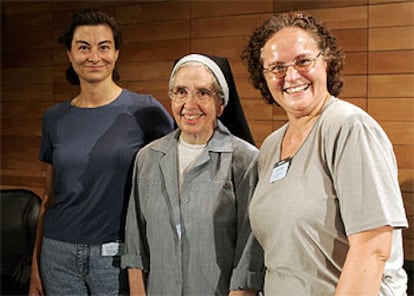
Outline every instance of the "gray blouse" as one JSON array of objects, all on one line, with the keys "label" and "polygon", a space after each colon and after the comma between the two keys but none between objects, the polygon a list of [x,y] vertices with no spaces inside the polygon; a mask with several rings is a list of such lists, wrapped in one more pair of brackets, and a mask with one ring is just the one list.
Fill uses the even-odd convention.
[{"label": "gray blouse", "polygon": [[254,289],[261,290],[263,281],[263,252],[251,232],[247,211],[248,205],[257,181],[257,148],[231,134],[219,121],[218,126],[212,138],[193,166],[184,177],[181,193],[179,187],[177,161],[177,142],[181,131],[178,130],[148,145],[138,153],[134,169],[133,186],[127,214],[126,237],[126,253],[122,257],[122,267],[143,269],[147,276],[147,295],[227,295],[230,290]]}]

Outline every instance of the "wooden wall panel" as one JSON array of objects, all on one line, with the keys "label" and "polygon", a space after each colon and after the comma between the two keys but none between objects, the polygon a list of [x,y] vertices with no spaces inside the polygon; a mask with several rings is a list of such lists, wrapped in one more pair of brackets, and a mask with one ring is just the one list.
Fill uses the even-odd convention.
[{"label": "wooden wall panel", "polygon": [[294,10],[304,10],[309,11],[307,10],[318,8],[335,8],[355,6],[366,5],[368,2],[368,0],[337,0],[333,1],[319,0],[297,0],[293,1],[289,0],[274,0],[275,12],[278,12]]},{"label": "wooden wall panel", "polygon": [[282,108],[278,106],[273,106],[272,119],[275,121],[287,121],[287,116],[286,114]]},{"label": "wooden wall panel", "polygon": [[188,20],[190,17],[190,2],[176,2],[166,1],[164,2],[144,2],[139,5],[131,5],[117,6],[115,10],[116,12],[116,17],[119,23],[125,25],[137,24],[141,23],[168,22],[174,20]]},{"label": "wooden wall panel", "polygon": [[2,119],[8,119],[17,121],[21,119],[31,119],[35,118],[37,119],[41,118],[44,110],[49,107],[49,103],[44,101],[36,100],[28,100],[24,102],[13,102],[15,101],[7,102],[2,102],[1,107],[0,113]]},{"label": "wooden wall panel", "polygon": [[398,164],[398,168],[403,169],[409,169],[414,167],[414,158],[413,156],[414,146],[410,145],[394,145],[394,149],[396,156]]},{"label": "wooden wall panel", "polygon": [[[36,162],[39,151],[40,140],[40,136],[36,136],[30,135],[31,136],[17,135],[13,134],[11,135],[1,135],[1,146],[2,156],[7,155],[14,156],[14,158],[10,159],[6,157],[1,157],[1,162],[4,163],[27,162],[30,167],[33,160]],[[36,166],[36,163],[32,164]]]},{"label": "wooden wall panel", "polygon": [[3,67],[7,68],[24,67],[28,65],[32,67],[37,66],[46,66],[52,64],[52,58],[53,54],[51,49],[33,49],[26,47],[18,48],[2,49],[2,61]]},{"label": "wooden wall panel", "polygon": [[243,109],[248,121],[257,120],[262,120],[271,121],[272,119],[272,105],[268,104],[266,104],[262,101],[260,100],[248,99],[247,100],[243,100],[242,103]]},{"label": "wooden wall panel", "polygon": [[365,98],[343,98],[344,101],[350,102],[350,103],[355,105],[359,107],[365,111],[367,111],[367,99]]},{"label": "wooden wall panel", "polygon": [[368,57],[369,61],[368,68],[368,72],[372,74],[391,74],[412,73],[414,68],[414,50],[406,50],[402,51],[380,51],[370,52]]},{"label": "wooden wall panel", "polygon": [[405,204],[405,208],[407,215],[412,216],[414,216],[414,193],[406,193],[402,196],[404,196]]},{"label": "wooden wall panel", "polygon": [[395,121],[410,122],[414,122],[414,97],[412,98],[383,98],[379,99],[375,98],[370,98],[368,102],[368,112],[376,119],[382,121]]},{"label": "wooden wall panel", "polygon": [[400,27],[393,27],[377,28],[373,28],[369,30],[369,46],[370,50],[391,50],[414,49],[414,43],[412,40],[412,36],[414,36],[414,26],[402,26]]},{"label": "wooden wall panel", "polygon": [[366,97],[367,95],[367,76],[365,75],[345,75],[344,78],[344,86],[340,96],[344,98],[353,97]]},{"label": "wooden wall panel", "polygon": [[[246,43],[248,39],[244,36],[229,36],[231,37],[219,38],[212,38],[192,39],[190,48],[192,52],[196,52],[207,53],[211,55],[228,57],[229,59],[233,58],[234,62],[230,64],[232,68],[235,68],[235,63],[241,63],[240,58],[241,50]],[[246,71],[246,75],[248,75],[247,70]]]},{"label": "wooden wall panel", "polygon": [[273,122],[270,120],[254,120],[249,122],[249,126],[252,132],[255,141],[258,146],[260,147],[260,143],[262,143],[265,138],[274,130],[273,126]]},{"label": "wooden wall panel", "polygon": [[[171,61],[158,61],[156,62],[143,62],[135,63],[119,64],[118,68],[123,81],[135,81],[156,80],[165,79],[167,82],[169,78],[169,73],[171,70]],[[152,69],[151,71],[147,71],[148,67]]]},{"label": "wooden wall panel", "polygon": [[406,25],[414,25],[414,2],[410,1],[408,2],[404,2],[387,4],[383,5],[373,5],[369,7],[369,25],[371,28],[376,27],[397,26]]},{"label": "wooden wall panel", "polygon": [[190,39],[177,39],[175,40],[157,40],[145,42],[141,42],[129,43],[121,52],[119,59],[119,63],[141,62],[150,61],[158,61],[162,60],[173,61],[178,57],[190,51]]},{"label": "wooden wall panel", "polygon": [[400,2],[409,2],[413,0],[368,0],[368,2],[370,5],[381,4],[386,4]]},{"label": "wooden wall panel", "polygon": [[[403,193],[409,192],[410,193],[414,193],[414,181],[413,179],[414,169],[409,168],[411,169],[399,169],[399,173],[398,177],[401,189]],[[413,261],[414,259],[414,258],[412,259]],[[413,230],[408,230],[411,231]]]},{"label": "wooden wall panel", "polygon": [[47,1],[32,1],[34,2],[29,1],[24,3],[23,6],[21,2],[13,1],[9,1],[6,3],[2,3],[2,16],[22,16],[45,13],[51,12],[53,5],[51,1],[45,2]]},{"label": "wooden wall panel", "polygon": [[331,30],[345,30],[363,28],[367,28],[367,15],[368,7],[364,5],[365,6],[356,6],[340,7],[325,9],[312,9],[306,10],[315,16],[319,19],[323,20],[323,23]]},{"label": "wooden wall panel", "polygon": [[389,122],[379,121],[379,123],[384,129],[388,135],[391,141],[394,145],[408,145],[413,146],[414,144],[414,124],[411,122]]},{"label": "wooden wall panel", "polygon": [[262,15],[247,15],[227,17],[206,18],[200,19],[193,19],[191,23],[191,38],[196,39],[200,38],[204,38],[236,36],[247,36],[251,33],[252,29],[262,24],[265,19],[269,17],[270,14],[264,14]]},{"label": "wooden wall panel", "polygon": [[151,23],[151,30],[148,30],[148,24],[144,23],[139,23],[133,26],[124,26],[122,30],[124,38],[130,42],[138,42],[160,40],[185,39],[190,37],[190,26],[188,20],[175,20],[177,21],[161,22],[155,23]]},{"label": "wooden wall panel", "polygon": [[31,84],[35,83],[36,84],[52,84],[53,82],[52,67],[36,67],[34,66],[30,68],[29,67],[11,68],[5,68],[2,72],[2,82],[8,85],[12,85],[14,81],[18,81],[22,84],[27,84],[27,83]]},{"label": "wooden wall panel", "polygon": [[35,136],[41,136],[41,120],[37,118],[33,119],[23,118],[18,119],[5,118],[1,118],[2,134],[4,136],[28,136],[26,137]]},{"label": "wooden wall panel", "polygon": [[365,74],[367,73],[368,61],[367,53],[365,52],[347,52],[346,54],[345,52],[344,73],[345,75],[354,74]]},{"label": "wooden wall panel", "polygon": [[[1,87],[1,97],[0,101],[1,103],[9,101],[13,101],[19,104],[26,102],[28,103],[35,102],[50,101],[53,96],[53,84],[25,84],[17,85],[14,83],[8,83],[10,84],[3,83]],[[15,104],[16,108],[19,105]]]},{"label": "wooden wall panel", "polygon": [[[237,82],[236,80],[239,95],[242,100],[247,99],[255,99],[259,101],[264,104],[265,104],[263,99],[260,94],[260,92],[253,88],[253,87],[247,80],[247,76],[246,78],[242,77],[237,77],[236,75]],[[233,71],[235,71],[233,66]]]},{"label": "wooden wall panel", "polygon": [[[118,65],[121,76],[120,84],[134,91],[153,94],[170,112],[170,101],[167,95],[169,74],[175,59],[187,53],[198,52],[228,57],[232,67],[242,104],[256,143],[259,148],[266,136],[286,122],[286,115],[279,107],[266,104],[249,82],[247,69],[240,59],[240,54],[254,28],[274,12],[297,9],[309,11],[324,22],[336,36],[339,47],[343,48],[346,55],[344,70],[345,85],[340,97],[362,108],[375,117],[393,141],[399,168],[399,180],[409,219],[413,224],[414,206],[414,30],[414,2],[401,0],[340,0],[334,1],[318,0],[202,1],[1,1],[1,60],[1,147],[0,168],[1,188],[20,187],[33,190],[41,194],[44,175],[44,164],[37,160],[39,146],[42,113],[51,105],[71,98],[77,94],[79,87],[69,85],[65,79],[65,71],[68,65],[65,49],[55,41],[75,10],[90,7],[99,8],[116,18],[121,25],[124,41]],[[414,260],[414,227],[404,231],[406,259]]]},{"label": "wooden wall panel", "polygon": [[369,97],[413,97],[414,91],[414,74],[403,74],[399,75],[370,75],[368,78],[368,93]]},{"label": "wooden wall panel", "polygon": [[333,33],[336,37],[338,47],[343,48],[346,52],[355,51],[367,51],[368,47],[368,29],[348,29],[346,30],[340,30],[334,31],[333,29]]},{"label": "wooden wall panel", "polygon": [[212,17],[227,16],[231,16],[251,14],[272,13],[273,11],[273,0],[242,1],[235,0],[229,1],[213,1],[197,1],[191,2],[191,17],[196,19],[199,18]]},{"label": "wooden wall panel", "polygon": [[[53,99],[52,103],[55,102],[60,102],[73,98],[77,95],[79,91],[79,87],[78,86],[70,85],[69,83],[65,82],[61,82],[55,81],[53,91],[53,96],[50,98]],[[61,73],[63,72],[59,72],[60,75],[65,75]],[[64,80],[64,76],[62,76],[62,80]]]}]

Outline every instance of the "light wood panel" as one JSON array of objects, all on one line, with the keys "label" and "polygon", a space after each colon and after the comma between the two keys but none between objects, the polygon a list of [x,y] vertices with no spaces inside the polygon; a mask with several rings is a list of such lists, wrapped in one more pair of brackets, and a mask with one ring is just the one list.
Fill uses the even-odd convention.
[{"label": "light wood panel", "polygon": [[345,30],[337,30],[333,31],[333,33],[337,39],[337,43],[338,47],[343,48],[346,52],[359,51],[367,51],[368,47],[368,29],[347,29]]},{"label": "light wood panel", "polygon": [[231,16],[244,15],[248,14],[252,14],[273,13],[273,0],[240,1],[213,1],[197,1],[191,2],[191,17],[195,19],[200,18],[212,17]]},{"label": "light wood panel", "polygon": [[380,51],[370,52],[368,58],[369,62],[368,67],[368,72],[372,74],[393,74],[412,73],[414,68],[414,50],[397,50],[393,51]]},{"label": "light wood panel", "polygon": [[368,17],[370,27],[384,27],[391,26],[414,25],[414,2],[410,1],[405,2],[401,2],[382,5],[375,5],[369,6],[369,19]]},{"label": "light wood panel", "polygon": [[410,98],[381,98],[379,99],[375,98],[371,98],[368,102],[368,112],[376,119],[380,121],[386,121],[403,122],[414,123],[414,97]]},{"label": "light wood panel", "polygon": [[346,98],[351,97],[366,97],[367,95],[367,75],[345,75],[344,78],[344,86],[342,91],[340,95],[340,97]]},{"label": "light wood panel", "polygon": [[414,49],[414,43],[412,39],[414,35],[414,26],[400,26],[396,27],[373,28],[369,30],[369,46],[370,50],[393,50]]},{"label": "light wood panel", "polygon": [[357,6],[366,5],[368,2],[368,0],[337,0],[333,1],[319,0],[297,0],[293,1],[289,0],[274,0],[275,12],[287,11],[294,10],[308,10],[318,8],[337,8],[344,7]]},{"label": "light wood panel", "polygon": [[401,74],[399,75],[370,75],[368,78],[368,93],[369,97],[385,97],[383,98],[392,97],[401,97],[406,98],[413,97],[414,91],[414,74]]},{"label": "light wood panel", "polygon": [[347,30],[352,29],[367,28],[367,19],[368,7],[365,5],[363,6],[334,7],[327,9],[312,9],[306,10],[310,13],[315,16],[322,21],[331,30]]}]

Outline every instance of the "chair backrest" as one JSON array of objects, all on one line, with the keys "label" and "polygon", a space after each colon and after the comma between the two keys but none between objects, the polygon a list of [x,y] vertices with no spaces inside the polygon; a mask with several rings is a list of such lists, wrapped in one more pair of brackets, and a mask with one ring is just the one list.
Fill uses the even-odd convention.
[{"label": "chair backrest", "polygon": [[41,201],[39,197],[32,191],[20,189],[15,189],[11,190],[0,190],[1,219],[1,263],[2,293],[6,292],[11,293],[18,288],[16,281],[16,272],[22,268],[22,264],[31,264],[30,260],[35,240],[36,227]]}]

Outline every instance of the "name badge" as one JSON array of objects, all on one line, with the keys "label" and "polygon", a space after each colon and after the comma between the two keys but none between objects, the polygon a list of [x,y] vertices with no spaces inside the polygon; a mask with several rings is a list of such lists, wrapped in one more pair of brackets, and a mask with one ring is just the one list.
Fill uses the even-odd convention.
[{"label": "name badge", "polygon": [[275,164],[273,168],[270,180],[270,183],[277,181],[286,177],[290,165],[291,159],[292,158],[287,158],[285,159],[280,161]]},{"label": "name badge", "polygon": [[121,256],[124,252],[124,244],[120,242],[110,242],[108,243],[102,244],[101,249],[101,255],[104,256]]}]

